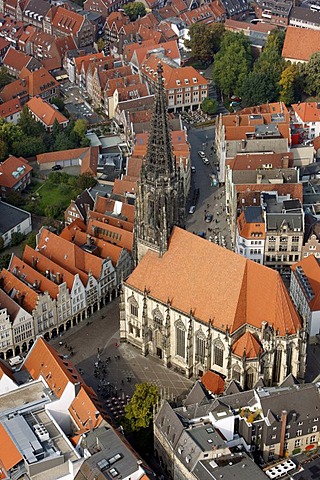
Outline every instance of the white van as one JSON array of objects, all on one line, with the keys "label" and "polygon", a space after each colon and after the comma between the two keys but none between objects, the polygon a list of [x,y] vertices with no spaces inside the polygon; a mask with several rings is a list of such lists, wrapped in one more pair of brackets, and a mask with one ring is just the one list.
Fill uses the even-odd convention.
[{"label": "white van", "polygon": [[13,357],[8,360],[10,366],[16,366],[22,363],[23,362],[23,358],[19,355],[14,357]]}]

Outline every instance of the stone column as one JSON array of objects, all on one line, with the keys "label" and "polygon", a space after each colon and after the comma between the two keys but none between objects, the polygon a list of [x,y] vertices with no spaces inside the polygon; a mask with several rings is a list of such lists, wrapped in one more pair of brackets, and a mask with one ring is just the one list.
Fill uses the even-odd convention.
[{"label": "stone column", "polygon": [[193,328],[193,319],[192,310],[190,310],[189,322],[187,334],[187,339],[186,360],[187,366],[186,370],[186,374],[188,378],[192,377],[194,374],[193,370],[194,360],[194,346],[193,337],[194,333]]},{"label": "stone column", "polygon": [[142,344],[141,348],[142,352],[141,352],[144,357],[148,354],[148,347],[149,335],[148,326],[147,305],[147,297],[148,293],[146,289],[144,291],[143,303],[142,316],[142,327],[141,331],[142,337]]},{"label": "stone column", "polygon": [[171,364],[171,327],[170,306],[170,302],[168,299],[167,303],[164,334],[163,340],[164,356],[164,365],[169,368],[170,368]]},{"label": "stone column", "polygon": [[126,315],[125,308],[124,293],[123,284],[121,284],[120,289],[120,300],[119,304],[120,318],[120,335],[119,333],[120,338],[120,342],[126,342],[127,340],[127,332]]}]

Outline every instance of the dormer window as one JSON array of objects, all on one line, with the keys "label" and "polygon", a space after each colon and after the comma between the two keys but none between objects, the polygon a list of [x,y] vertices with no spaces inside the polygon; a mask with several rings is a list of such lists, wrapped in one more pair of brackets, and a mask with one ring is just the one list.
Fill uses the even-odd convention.
[{"label": "dormer window", "polygon": [[176,84],[179,85],[181,84],[180,80],[176,80]]},{"label": "dormer window", "polygon": [[189,84],[189,79],[185,79],[185,84]]},{"label": "dormer window", "polygon": [[194,83],[197,83],[197,78],[194,77],[193,80]]}]

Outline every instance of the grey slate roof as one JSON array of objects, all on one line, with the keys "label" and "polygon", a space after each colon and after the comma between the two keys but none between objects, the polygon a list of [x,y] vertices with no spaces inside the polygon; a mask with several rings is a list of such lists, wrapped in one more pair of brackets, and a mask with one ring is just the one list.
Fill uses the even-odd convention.
[{"label": "grey slate roof", "polygon": [[94,203],[94,199],[92,195],[90,193],[88,189],[86,189],[79,195],[75,201],[76,206],[77,206],[84,220],[86,220],[86,209],[85,205],[89,205],[90,209],[93,209]]},{"label": "grey slate roof", "polygon": [[246,208],[244,212],[245,219],[247,223],[259,223],[263,222],[262,212],[262,208],[259,206],[250,206]]},{"label": "grey slate roof", "polygon": [[293,7],[290,14],[290,19],[301,20],[310,23],[316,24],[320,24],[320,13],[311,11],[309,8],[297,7]]},{"label": "grey slate roof", "polygon": [[31,216],[30,213],[8,204],[0,200],[0,235],[3,235]]},{"label": "grey slate roof", "polygon": [[198,403],[198,404],[203,402],[205,400],[212,398],[207,391],[204,386],[200,381],[197,381],[193,386],[184,402],[185,407],[186,406]]},{"label": "grey slate roof", "polygon": [[246,0],[221,0],[221,2],[223,6],[226,10],[228,15],[231,17],[237,14],[244,12],[248,10],[248,4]]},{"label": "grey slate roof", "polygon": [[298,171],[294,168],[289,168],[287,169],[274,169],[266,170],[262,169],[252,170],[233,170],[232,175],[232,179],[233,183],[238,184],[253,184],[257,183],[257,174],[261,175],[261,183],[266,184],[273,183],[269,180],[279,180],[285,183],[298,183]]},{"label": "grey slate roof", "polygon": [[267,476],[260,469],[244,452],[240,454],[236,454],[231,458],[229,457],[225,459],[215,459],[214,461],[206,460],[199,461],[193,472],[196,478],[200,480],[214,480],[222,478],[225,480],[266,480]]}]

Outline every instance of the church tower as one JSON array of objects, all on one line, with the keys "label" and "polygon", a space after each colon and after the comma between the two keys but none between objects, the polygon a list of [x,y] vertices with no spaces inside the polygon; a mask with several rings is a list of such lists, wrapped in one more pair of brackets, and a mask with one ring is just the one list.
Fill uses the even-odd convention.
[{"label": "church tower", "polygon": [[143,163],[137,188],[135,207],[134,240],[134,260],[136,266],[148,249],[156,251],[160,256],[167,251],[169,238],[174,225],[184,227],[185,217],[185,201],[183,183],[180,172],[180,168],[173,157],[171,137],[169,129],[165,95],[163,83],[163,68],[159,62],[157,72],[157,82],[155,88],[155,97],[147,150]]}]

